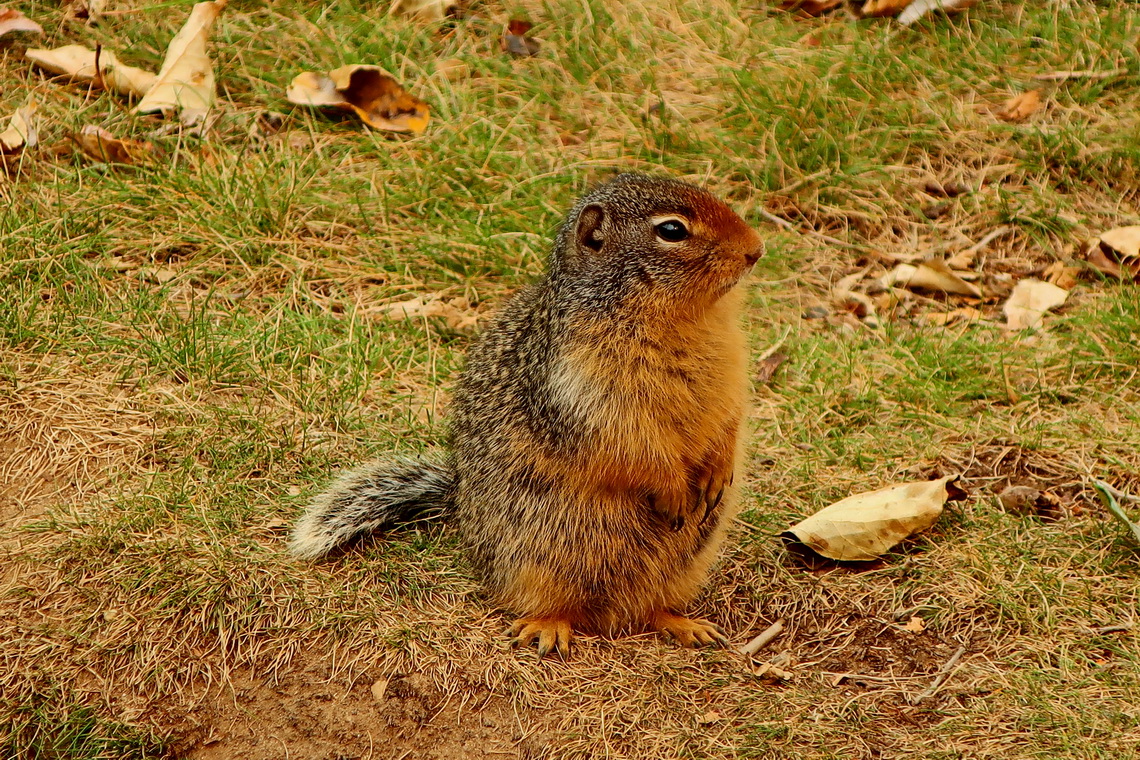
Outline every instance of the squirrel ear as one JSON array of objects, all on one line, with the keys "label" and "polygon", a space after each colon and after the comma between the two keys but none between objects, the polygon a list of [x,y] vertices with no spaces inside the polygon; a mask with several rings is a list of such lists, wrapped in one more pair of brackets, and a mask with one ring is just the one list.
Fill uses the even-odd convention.
[{"label": "squirrel ear", "polygon": [[605,242],[600,229],[605,215],[601,205],[592,204],[585,207],[579,214],[576,231],[576,238],[579,245],[596,252],[601,251]]}]

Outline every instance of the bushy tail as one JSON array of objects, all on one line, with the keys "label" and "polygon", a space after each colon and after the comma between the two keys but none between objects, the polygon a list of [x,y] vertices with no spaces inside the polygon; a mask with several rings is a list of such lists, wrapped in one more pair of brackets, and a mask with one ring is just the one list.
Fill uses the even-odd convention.
[{"label": "bushy tail", "polygon": [[393,455],[342,473],[326,490],[314,499],[294,530],[289,546],[290,552],[300,558],[315,559],[359,536],[431,513],[448,512],[454,502],[457,477],[451,458],[430,458]]}]

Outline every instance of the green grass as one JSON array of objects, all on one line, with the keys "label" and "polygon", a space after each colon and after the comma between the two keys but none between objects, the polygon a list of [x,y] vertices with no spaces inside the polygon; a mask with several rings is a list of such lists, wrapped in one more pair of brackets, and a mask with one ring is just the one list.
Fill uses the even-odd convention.
[{"label": "green grass", "polygon": [[[1,117],[31,96],[41,102],[40,143],[0,189],[0,756],[26,758],[223,757],[381,756],[380,750],[512,752],[524,757],[1126,758],[1138,741],[1140,558],[1087,485],[1095,477],[1140,494],[1140,289],[1086,273],[1044,336],[1005,334],[997,296],[982,304],[983,322],[934,327],[922,315],[959,305],[938,298],[907,301],[874,330],[845,313],[830,293],[837,280],[867,267],[870,281],[903,257],[944,245],[959,251],[1003,224],[1015,228],[982,251],[974,267],[990,294],[1057,261],[1078,263],[1084,238],[1140,219],[1137,17],[1131,2],[981,3],[966,16],[932,18],[905,30],[889,21],[799,20],[759,3],[475,3],[463,18],[430,25],[384,16],[384,4],[233,1],[211,38],[221,107],[207,139],[155,131],[118,97],[50,79],[23,62],[25,47],[98,42],[130,63],[155,69],[190,3],[121,8],[93,28],[66,21],[56,3],[18,3],[48,33],[0,40]],[[687,177],[731,200],[769,244],[754,277],[748,322],[756,354],[778,343],[789,360],[756,392],[743,522],[700,605],[741,643],[779,617],[789,629],[764,655],[788,652],[795,678],[784,685],[759,680],[730,652],[678,652],[648,637],[613,642],[585,638],[571,663],[540,664],[502,647],[505,618],[482,601],[453,533],[444,526],[418,525],[313,566],[295,564],[282,553],[289,527],[311,491],[336,469],[385,450],[436,447],[446,438],[446,402],[471,334],[436,322],[388,320],[382,306],[429,293],[462,300],[482,319],[542,268],[551,234],[578,193],[620,168]],[[872,566],[805,570],[773,536],[796,520],[853,491],[959,471],[972,498]],[[381,64],[433,108],[423,136],[368,134],[355,121],[288,105],[282,92],[295,73],[361,62]],[[155,144],[163,155],[153,166],[97,166],[66,148],[68,134],[88,123]],[[1008,483],[1033,483],[1058,499],[1057,515],[1007,515],[994,497]],[[516,61],[498,48],[509,17],[532,19],[542,54]],[[1045,108],[1023,123],[1001,123],[991,111],[1014,93],[1041,87]],[[936,220],[923,216],[929,177],[970,185]],[[968,653],[935,696],[910,704],[959,645]],[[1124,75],[1041,83],[1039,72],[1119,69]],[[264,110],[285,114],[281,131],[254,137],[250,130]],[[921,635],[899,630],[910,608],[928,625]],[[442,63],[459,60],[469,73],[449,81]],[[380,704],[368,689],[382,678],[392,683]],[[826,319],[801,316],[822,304]]]}]

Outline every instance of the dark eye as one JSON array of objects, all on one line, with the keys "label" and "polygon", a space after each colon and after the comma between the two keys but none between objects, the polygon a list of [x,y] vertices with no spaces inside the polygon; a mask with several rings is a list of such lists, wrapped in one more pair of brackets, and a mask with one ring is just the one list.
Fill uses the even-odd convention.
[{"label": "dark eye", "polygon": [[669,220],[656,225],[655,230],[657,236],[663,240],[669,242],[679,242],[689,237],[689,231],[682,222],[674,220]]}]

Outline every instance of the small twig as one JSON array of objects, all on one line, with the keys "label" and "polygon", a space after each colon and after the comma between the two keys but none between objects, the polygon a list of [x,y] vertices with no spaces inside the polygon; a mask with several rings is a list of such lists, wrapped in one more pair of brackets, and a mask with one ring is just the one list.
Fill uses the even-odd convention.
[{"label": "small twig", "polygon": [[771,346],[767,349],[756,359],[756,364],[764,361],[775,354],[782,346],[790,334],[791,329],[790,325],[781,337]]},{"label": "small twig", "polygon": [[1006,234],[1016,231],[1016,227],[1006,226],[1002,226],[992,231],[983,237],[980,241],[963,251],[965,253],[976,253],[984,248],[995,239]]},{"label": "small twig", "polygon": [[785,229],[807,235],[818,239],[831,245],[851,250],[863,251],[865,247],[863,246],[839,240],[810,229],[802,230],[786,220],[773,214],[762,208],[758,208],[757,211],[763,218]]},{"label": "small twig", "polygon": [[911,697],[907,700],[912,704],[916,704],[933,695],[942,684],[949,676],[959,660],[966,650],[966,646],[961,646],[949,659],[935,675],[934,679],[929,687],[919,694]]},{"label": "small twig", "polygon": [[778,620],[746,644],[740,647],[738,651],[742,654],[749,657],[755,654],[770,643],[781,634],[784,628],[783,620]]},{"label": "small twig", "polygon": [[1131,631],[1133,627],[1131,624],[1116,624],[1090,628],[1091,632],[1097,635],[1102,635],[1111,633],[1126,632]]},{"label": "small twig", "polygon": [[93,85],[99,89],[103,90],[107,89],[101,69],[100,64],[101,52],[102,48],[100,43],[96,43],[95,53]]},{"label": "small twig", "polygon": [[1101,71],[1094,70],[1064,71],[1057,71],[1034,75],[1032,78],[1039,81],[1065,81],[1071,79],[1081,78],[1088,79],[1105,79],[1128,74],[1128,68],[1118,68],[1113,70]]}]

